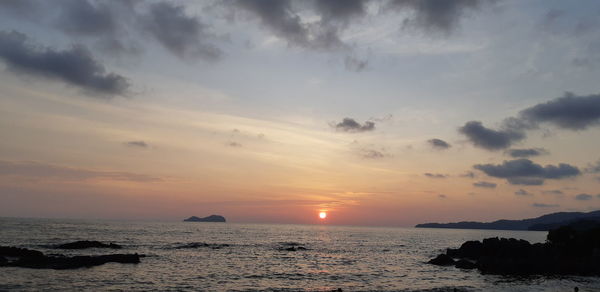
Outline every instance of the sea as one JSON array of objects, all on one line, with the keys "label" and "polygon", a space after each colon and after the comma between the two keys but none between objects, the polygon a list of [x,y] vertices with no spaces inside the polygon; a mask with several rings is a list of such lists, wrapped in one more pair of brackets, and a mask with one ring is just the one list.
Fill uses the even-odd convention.
[{"label": "sea", "polygon": [[[39,250],[48,254],[83,255],[115,253],[137,253],[145,255],[139,264],[110,263],[95,267],[70,270],[48,270],[8,267],[0,267],[0,291],[333,291],[339,289],[343,291],[455,291],[520,291],[574,291],[575,286],[581,291],[600,291],[600,277],[511,277],[492,275],[483,275],[477,271],[430,265],[426,262],[449,247],[458,247],[465,241],[496,237],[525,239],[532,243],[545,241],[547,232],[523,231],[432,229],[314,225],[249,224],[225,223],[119,221],[0,218],[0,245],[22,247]],[[96,249],[66,251],[54,249],[55,245],[78,240],[93,240],[116,243],[124,247],[120,250]]]}]

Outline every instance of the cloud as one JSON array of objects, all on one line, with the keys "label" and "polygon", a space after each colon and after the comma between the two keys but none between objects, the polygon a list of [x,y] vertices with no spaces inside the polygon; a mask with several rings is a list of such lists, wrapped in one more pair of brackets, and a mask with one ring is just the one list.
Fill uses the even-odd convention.
[{"label": "cloud", "polygon": [[525,137],[524,133],[514,130],[509,129],[497,130],[490,129],[483,126],[481,122],[477,121],[469,121],[463,126],[459,128],[459,132],[465,135],[475,146],[489,150],[498,150],[510,147],[514,143],[524,139]]},{"label": "cloud", "polygon": [[162,181],[162,179],[157,177],[147,175],[124,172],[106,171],[91,170],[46,164],[35,162],[22,162],[0,161],[0,176],[23,177],[41,179],[56,179],[72,181],[76,181],[94,179],[141,182],[153,182]]},{"label": "cloud", "polygon": [[[562,129],[579,131],[600,124],[600,94],[583,96],[578,96],[572,93],[567,92],[563,97],[557,98],[544,103],[538,104],[520,111],[517,117],[510,117],[505,119],[500,130],[495,130],[484,127],[480,121],[469,121],[464,126],[459,128],[459,132],[465,135],[475,146],[489,150],[497,150],[507,148],[513,144],[526,138],[525,130],[530,130],[539,129],[539,124],[546,123],[551,124]],[[521,157],[544,154],[543,152],[538,153],[534,152],[541,149],[516,149],[516,155],[522,155],[512,157]],[[508,153],[512,155],[510,150]]]},{"label": "cloud", "polygon": [[361,157],[369,159],[379,159],[388,156],[383,152],[377,150],[371,149],[362,148],[364,149],[360,149],[359,153]]},{"label": "cloud", "polygon": [[600,119],[600,94],[584,96],[576,96],[575,94],[567,92],[565,96],[543,103],[534,106],[523,110],[520,114],[521,118],[532,123],[539,123],[546,122],[554,125],[560,128],[571,130],[583,130],[591,126],[599,125]]},{"label": "cloud", "polygon": [[589,173],[600,173],[600,160],[599,160],[593,164],[589,164],[585,171]]},{"label": "cloud", "polygon": [[489,176],[507,179],[508,182],[512,184],[525,185],[542,185],[545,179],[560,179],[577,176],[581,174],[580,170],[576,167],[561,162],[558,166],[550,165],[542,166],[527,159],[517,159],[515,160],[504,161],[501,165],[485,164],[479,164],[472,166],[476,169],[480,170]]},{"label": "cloud", "polygon": [[459,21],[467,12],[477,10],[483,4],[490,1],[472,0],[452,0],[448,1],[430,0],[393,0],[389,2],[389,7],[402,10],[408,9],[413,11],[413,17],[404,20],[404,24],[410,26],[419,28],[429,32],[441,32],[447,34],[457,27]]},{"label": "cloud", "polygon": [[481,181],[473,183],[473,186],[483,188],[496,188],[497,184],[495,183],[483,181]]},{"label": "cloud", "polygon": [[593,196],[585,193],[582,193],[575,196],[576,201],[577,200],[584,201],[590,200],[594,197]]},{"label": "cloud", "polygon": [[86,47],[77,45],[68,50],[59,51],[48,48],[35,47],[27,43],[27,36],[17,31],[8,32],[0,31],[0,58],[11,71],[47,78],[60,80],[70,85],[79,87],[87,91],[108,96],[126,94],[130,85],[126,77],[113,73],[105,73],[105,67],[94,59]]},{"label": "cloud", "polygon": [[[137,20],[139,16],[135,10],[135,5],[140,2],[124,0],[100,1],[78,0],[63,0],[52,3],[59,11],[55,25],[58,29],[71,36],[91,38],[95,38],[99,47],[108,53],[116,55],[123,53],[136,54],[140,52],[141,48],[127,37],[129,33],[127,29],[133,21]],[[36,7],[40,7],[39,2]]]},{"label": "cloud", "polygon": [[[356,14],[350,5],[350,9],[336,9],[335,6],[345,5],[336,1],[322,1],[328,3],[322,3],[316,2],[319,9],[313,11],[321,15],[322,20],[310,22],[305,21],[295,9],[290,0],[237,0],[229,2],[235,4],[231,7],[245,11],[259,19],[262,26],[266,29],[270,31],[276,36],[287,41],[288,45],[298,47],[319,50],[333,50],[348,47],[340,38],[339,33],[342,25],[349,23],[344,19],[349,19],[350,15]],[[348,1],[354,3],[357,1]]]},{"label": "cloud", "polygon": [[227,145],[231,147],[242,147],[242,144],[234,141],[230,141],[232,142],[228,142]]},{"label": "cloud", "polygon": [[125,142],[125,145],[132,147],[147,148],[150,146],[144,141],[140,141],[142,140],[138,141],[131,141]]},{"label": "cloud", "polygon": [[531,148],[527,149],[510,149],[506,151],[507,154],[514,158],[524,158],[546,154],[548,153],[545,149],[541,148]]},{"label": "cloud", "polygon": [[212,34],[208,32],[208,25],[202,23],[197,16],[188,16],[185,12],[184,7],[176,5],[170,2],[158,2],[150,4],[148,13],[140,17],[140,22],[144,30],[152,36],[169,51],[182,59],[186,59],[199,57],[205,60],[212,61],[219,59],[222,55],[222,51],[212,44],[206,41],[215,38]]},{"label": "cloud", "polygon": [[357,58],[350,56],[346,56],[344,60],[344,64],[346,69],[350,71],[359,72],[363,71],[367,66],[369,61],[365,60],[361,60]]},{"label": "cloud", "polygon": [[517,185],[537,186],[545,184],[544,183],[544,179],[539,178],[523,177],[511,177],[513,178],[508,178],[507,180],[510,184]]},{"label": "cloud", "polygon": [[350,118],[344,118],[343,121],[335,125],[336,130],[346,132],[360,132],[371,131],[375,129],[375,123],[370,121],[367,121],[362,125],[355,121],[354,119]]},{"label": "cloud", "polygon": [[538,203],[534,203],[530,206],[538,208],[555,208],[561,206],[557,204],[552,204]]},{"label": "cloud", "polygon": [[[116,20],[111,12],[110,7],[101,2],[92,2],[85,0],[63,0],[59,2],[61,11],[58,23],[59,28],[68,33],[78,35],[87,35],[91,34],[95,35],[104,34],[113,34],[117,28]],[[120,4],[121,1],[113,1],[110,5]]]},{"label": "cloud", "polygon": [[476,176],[476,174],[475,173],[471,171],[468,171],[463,174],[459,175],[460,177],[475,178]]},{"label": "cloud", "polygon": [[522,196],[530,196],[533,194],[526,191],[527,190],[520,189],[517,191],[515,191],[515,195]]},{"label": "cloud", "polygon": [[447,178],[448,176],[449,175],[443,174],[426,173],[424,173],[425,176],[431,178]]},{"label": "cloud", "polygon": [[441,199],[446,199],[447,197],[447,195],[443,194],[438,194],[438,197]]},{"label": "cloud", "polygon": [[451,147],[451,145],[443,140],[435,138],[427,141],[433,148],[438,149],[447,149]]},{"label": "cloud", "polygon": [[564,193],[560,190],[544,190],[540,192],[543,194],[558,195],[563,195]]}]

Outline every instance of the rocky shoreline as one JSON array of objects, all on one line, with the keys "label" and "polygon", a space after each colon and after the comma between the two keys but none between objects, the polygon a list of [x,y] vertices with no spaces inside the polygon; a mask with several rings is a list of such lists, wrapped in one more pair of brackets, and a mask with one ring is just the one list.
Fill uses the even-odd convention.
[{"label": "rocky shoreline", "polygon": [[600,225],[588,226],[581,228],[586,223],[578,223],[548,231],[547,242],[532,244],[524,240],[501,238],[488,238],[481,241],[468,241],[464,243],[457,249],[447,249],[446,253],[431,259],[428,263],[441,266],[452,266],[463,269],[476,269],[485,274],[512,275],[569,275],[600,276]]}]

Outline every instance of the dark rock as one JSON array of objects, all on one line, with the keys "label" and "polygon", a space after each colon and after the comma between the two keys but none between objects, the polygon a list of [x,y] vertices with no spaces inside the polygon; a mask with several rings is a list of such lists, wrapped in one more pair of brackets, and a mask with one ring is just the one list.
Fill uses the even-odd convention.
[{"label": "dark rock", "polygon": [[59,245],[55,248],[62,249],[77,249],[98,248],[102,248],[119,249],[123,248],[120,245],[112,243],[107,244],[97,241],[91,241],[86,240],[82,241],[77,241],[69,243]]},{"label": "dark rock", "polygon": [[48,256],[38,251],[21,248],[0,246],[0,263],[4,266],[19,267],[41,269],[74,269],[84,267],[89,267],[101,265],[109,262],[124,263],[139,263],[141,255],[135,254],[116,254],[93,256],[77,256],[69,257],[60,255],[58,256]]},{"label": "dark rock", "polygon": [[25,248],[21,248],[5,246],[0,246],[0,256],[11,257],[39,257],[44,256],[43,253],[35,250],[30,250]]},{"label": "dark rock", "polygon": [[183,220],[185,222],[226,222],[226,218],[220,215],[211,215],[206,217],[200,218],[201,217],[192,216],[188,218]]},{"label": "dark rock", "polygon": [[437,258],[431,259],[428,263],[435,265],[442,266],[444,266],[453,265],[455,262],[451,257],[445,254],[441,254],[436,257]]},{"label": "dark rock", "polygon": [[[517,275],[521,276],[534,275],[591,275],[600,276],[600,224],[594,225],[575,223],[574,226],[561,227],[550,231],[545,243],[530,244],[528,241],[511,238],[487,238],[482,241],[467,241],[457,249],[448,249],[445,255],[441,255],[430,261],[430,263],[440,265],[449,265],[454,258],[461,259],[454,265],[458,268],[476,268],[485,274]],[[474,265],[472,261],[477,261]]]},{"label": "dark rock", "polygon": [[455,266],[456,268],[465,269],[474,269],[477,267],[476,264],[468,260],[463,259],[459,259],[461,260],[456,261]]}]

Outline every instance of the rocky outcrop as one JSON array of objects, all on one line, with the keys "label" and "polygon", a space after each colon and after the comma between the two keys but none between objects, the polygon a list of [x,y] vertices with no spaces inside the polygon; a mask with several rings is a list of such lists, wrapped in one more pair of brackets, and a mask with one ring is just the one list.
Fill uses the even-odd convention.
[{"label": "rocky outcrop", "polygon": [[91,267],[100,265],[111,262],[122,263],[131,263],[136,264],[140,262],[141,255],[135,254],[115,254],[92,256],[74,256],[72,257],[60,255],[45,255],[39,251],[22,248],[4,246],[0,246],[0,266],[17,267],[40,269],[75,269],[85,267]]},{"label": "rocky outcrop", "polygon": [[123,248],[120,245],[112,243],[107,244],[97,241],[91,241],[85,240],[83,241],[78,241],[62,244],[55,247],[58,249],[77,249],[98,248],[102,248],[119,249]]},{"label": "rocky outcrop", "polygon": [[447,249],[446,253],[439,255],[428,263],[442,266],[453,265],[458,268],[467,269],[476,268],[483,273],[491,274],[512,275],[593,275],[600,276],[600,225],[596,225],[594,228],[583,230],[570,226],[563,227],[550,231],[547,237],[547,242],[532,244],[524,240],[501,238],[488,238],[481,241],[468,241],[464,243],[457,249]]},{"label": "rocky outcrop", "polygon": [[185,222],[226,222],[226,218],[220,215],[211,215],[206,217],[200,218],[201,217],[192,216],[188,218],[183,220]]}]

